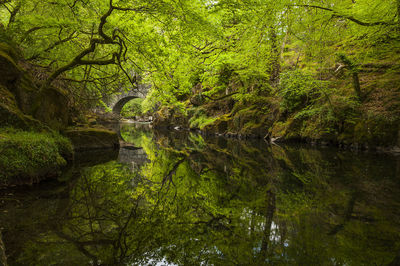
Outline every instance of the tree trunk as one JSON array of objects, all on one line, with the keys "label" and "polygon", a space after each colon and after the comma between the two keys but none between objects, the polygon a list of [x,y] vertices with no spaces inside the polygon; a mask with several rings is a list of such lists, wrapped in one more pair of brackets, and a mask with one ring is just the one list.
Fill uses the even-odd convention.
[{"label": "tree trunk", "polygon": [[0,230],[0,264],[1,266],[5,266],[9,265],[7,263],[7,257],[5,252],[5,248],[4,244],[2,240],[2,235]]},{"label": "tree trunk", "polygon": [[353,86],[357,96],[360,100],[362,100],[362,96],[360,84],[359,79],[358,72],[354,71],[352,74],[353,82]]},{"label": "tree trunk", "polygon": [[400,29],[400,0],[397,0],[397,21],[399,29]]},{"label": "tree trunk", "polygon": [[266,199],[265,220],[264,234],[263,237],[261,251],[261,258],[263,259],[263,263],[265,261],[268,255],[268,246],[270,241],[271,233],[271,229],[274,215],[276,207],[275,200],[275,193],[270,190],[272,189],[269,189],[266,194]]},{"label": "tree trunk", "polygon": [[362,95],[360,83],[358,74],[359,70],[357,64],[356,64],[349,58],[344,54],[339,54],[338,56],[340,61],[344,64],[345,68],[347,68],[350,72],[352,74],[353,86],[355,92],[357,97],[361,102],[363,99],[363,95]]},{"label": "tree trunk", "polygon": [[272,60],[271,63],[272,67],[271,71],[270,82],[272,86],[276,86],[279,81],[280,67],[280,50],[278,46],[278,42],[276,32],[274,27],[270,27],[271,48],[272,57],[271,55]]}]

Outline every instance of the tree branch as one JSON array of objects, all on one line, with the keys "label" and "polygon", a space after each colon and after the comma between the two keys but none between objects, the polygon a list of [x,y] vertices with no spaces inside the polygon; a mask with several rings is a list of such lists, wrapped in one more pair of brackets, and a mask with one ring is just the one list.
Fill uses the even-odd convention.
[{"label": "tree branch", "polygon": [[21,7],[21,3],[18,3],[10,13],[10,16],[9,21],[7,27],[16,20],[15,19],[15,18]]},{"label": "tree branch", "polygon": [[[74,35],[76,33],[74,30],[69,36],[54,43],[44,50],[43,52],[48,52],[53,49],[59,45],[69,41],[75,38]],[[29,61],[37,59],[40,55],[40,53],[38,53],[32,56],[27,59]]]},{"label": "tree branch", "polygon": [[[91,39],[89,47],[84,50],[79,54],[68,64],[55,70],[44,83],[41,88],[41,90],[48,88],[55,79],[63,73],[74,68],[78,66],[85,65],[99,65],[118,64],[127,77],[129,77],[124,69],[122,68],[121,63],[121,56],[125,56],[127,48],[122,38],[117,35],[118,29],[114,30],[111,36],[106,34],[104,31],[104,27],[107,22],[108,17],[111,15],[114,10],[127,11],[134,11],[139,12],[149,10],[145,7],[134,8],[130,8],[118,7],[113,5],[113,0],[109,0],[109,8],[106,13],[101,16],[100,21],[98,28],[98,34],[101,38],[95,38]],[[118,53],[113,53],[112,58],[108,60],[84,60],[83,58],[89,54],[94,52],[98,44],[114,44],[119,46],[119,50]],[[129,78],[129,80],[132,84],[132,80]]]},{"label": "tree branch", "polygon": [[319,9],[331,12],[333,13],[333,17],[342,18],[349,20],[357,24],[364,26],[377,26],[381,25],[386,26],[392,26],[397,24],[394,22],[386,22],[382,21],[372,22],[365,22],[355,18],[354,17],[349,15],[341,14],[337,11],[333,9],[325,7],[314,5],[290,5],[288,6],[297,7],[302,7]]}]

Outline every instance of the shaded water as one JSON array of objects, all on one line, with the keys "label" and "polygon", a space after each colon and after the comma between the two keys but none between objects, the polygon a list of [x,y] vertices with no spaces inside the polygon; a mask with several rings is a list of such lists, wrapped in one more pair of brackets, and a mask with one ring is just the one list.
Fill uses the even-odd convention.
[{"label": "shaded water", "polygon": [[133,145],[121,149],[118,154],[99,152],[81,155],[80,161],[57,181],[46,182],[33,187],[0,191],[0,217],[3,245],[10,265],[398,265],[400,257],[400,158],[382,154],[360,154],[330,149],[317,149],[306,146],[269,146],[261,141],[241,141],[219,138],[206,139],[193,133],[164,135],[131,125],[122,125],[120,136]]}]

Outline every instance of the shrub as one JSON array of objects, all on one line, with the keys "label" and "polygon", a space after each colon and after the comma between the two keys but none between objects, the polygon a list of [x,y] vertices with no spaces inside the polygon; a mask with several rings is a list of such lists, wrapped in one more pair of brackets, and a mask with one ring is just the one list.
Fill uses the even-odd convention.
[{"label": "shrub", "polygon": [[206,126],[213,123],[216,119],[215,117],[208,117],[206,114],[205,110],[202,108],[196,108],[196,109],[192,111],[194,112],[192,117],[189,119],[190,128],[197,128],[202,129]]},{"label": "shrub", "polygon": [[321,81],[315,80],[310,74],[302,72],[301,70],[294,70],[282,73],[280,77],[279,92],[283,100],[281,106],[286,110],[290,112],[305,106],[314,98],[318,96],[320,90],[322,85]]}]

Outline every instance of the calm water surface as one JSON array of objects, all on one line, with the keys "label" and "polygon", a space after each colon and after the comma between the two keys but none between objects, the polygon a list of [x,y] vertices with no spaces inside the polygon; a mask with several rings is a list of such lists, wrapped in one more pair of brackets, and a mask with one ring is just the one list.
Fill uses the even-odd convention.
[{"label": "calm water surface", "polygon": [[1,234],[0,249],[4,247],[9,265],[400,265],[400,158],[392,155],[355,153],[330,149],[318,149],[307,146],[269,146],[261,141],[241,141],[219,138],[207,138],[191,133],[160,134],[134,125],[121,125],[121,137],[130,144],[117,152],[97,152],[78,155],[76,165],[65,171],[62,178],[31,187],[0,191],[0,222]]}]

